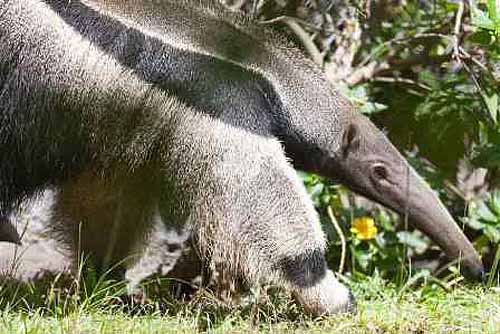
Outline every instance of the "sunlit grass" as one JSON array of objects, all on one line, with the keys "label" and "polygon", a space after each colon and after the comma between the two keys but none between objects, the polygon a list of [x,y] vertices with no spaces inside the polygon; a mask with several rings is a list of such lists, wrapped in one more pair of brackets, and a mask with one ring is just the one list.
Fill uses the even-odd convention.
[{"label": "sunlit grass", "polygon": [[252,293],[241,306],[222,305],[207,293],[198,293],[190,303],[184,303],[166,296],[155,298],[143,306],[122,302],[124,294],[123,284],[104,281],[77,293],[74,283],[69,283],[62,277],[47,279],[43,285],[20,285],[16,283],[4,284],[0,293],[0,333],[190,333],[205,331],[216,333],[246,333],[251,332],[274,333],[469,333],[500,333],[500,291],[496,287],[458,285],[448,290],[443,288],[443,284],[428,282],[418,286],[397,286],[385,283],[381,278],[367,278],[359,282],[350,282],[358,301],[358,311],[356,315],[333,316],[316,319],[309,318],[284,292],[257,295]]}]

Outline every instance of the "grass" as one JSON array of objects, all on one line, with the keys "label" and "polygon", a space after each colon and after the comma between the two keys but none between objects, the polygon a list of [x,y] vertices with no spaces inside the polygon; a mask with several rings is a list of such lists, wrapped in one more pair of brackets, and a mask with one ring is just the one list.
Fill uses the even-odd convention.
[{"label": "grass", "polygon": [[358,313],[354,315],[331,316],[318,319],[313,319],[304,314],[300,308],[281,291],[258,297],[251,295],[242,306],[229,307],[216,302],[207,294],[199,293],[189,304],[162,297],[141,306],[121,302],[119,296],[123,294],[123,285],[104,281],[94,281],[76,294],[62,277],[46,279],[43,286],[21,285],[17,283],[5,284],[0,291],[0,333],[161,333],[193,333],[203,331],[217,333],[417,333],[500,333],[500,290],[493,287],[458,285],[446,290],[443,285],[428,281],[419,286],[397,286],[389,284],[377,277],[350,283],[358,301]]}]

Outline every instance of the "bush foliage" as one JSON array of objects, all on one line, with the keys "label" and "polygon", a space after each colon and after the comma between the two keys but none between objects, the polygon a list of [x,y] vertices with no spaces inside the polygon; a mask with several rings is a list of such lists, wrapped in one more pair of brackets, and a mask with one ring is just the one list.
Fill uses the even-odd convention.
[{"label": "bush foliage", "polygon": [[[500,3],[494,0],[466,1],[421,0],[417,1],[393,0],[354,0],[350,1],[314,0],[224,1],[237,10],[242,10],[271,26],[288,34],[322,67],[333,84],[346,93],[362,112],[368,115],[378,124],[438,193],[483,256],[487,267],[492,270],[490,284],[496,281],[494,273],[498,264],[500,233],[500,194],[498,190],[500,158],[499,82],[500,76]],[[418,270],[430,270],[433,274],[454,276],[458,269],[448,264],[430,240],[411,228],[404,220],[383,208],[360,198],[343,187],[329,182],[314,175],[303,174],[303,179],[319,212],[330,240],[329,264],[355,275],[379,274],[390,279],[403,280]],[[366,222],[372,233],[363,236],[353,225]],[[345,245],[345,254],[340,254],[341,245]],[[330,209],[334,216],[327,215]]]}]

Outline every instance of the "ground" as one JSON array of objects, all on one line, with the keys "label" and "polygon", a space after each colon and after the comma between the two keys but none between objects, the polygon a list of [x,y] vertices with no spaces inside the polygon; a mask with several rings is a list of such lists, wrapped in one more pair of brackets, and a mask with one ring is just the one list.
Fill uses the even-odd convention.
[{"label": "ground", "polygon": [[314,319],[308,316],[283,292],[277,292],[258,298],[251,294],[242,306],[223,307],[206,294],[188,303],[160,298],[145,305],[133,306],[119,302],[105,285],[89,294],[81,294],[76,297],[71,294],[64,295],[54,287],[47,289],[20,289],[16,297],[12,288],[0,290],[0,301],[3,305],[0,315],[0,333],[123,333],[194,333],[203,331],[213,333],[380,333],[468,333],[500,333],[500,289],[460,284],[449,288],[443,285],[430,282],[416,282],[417,286],[409,285],[398,286],[389,284],[378,278],[367,278],[351,284],[358,301],[358,312],[354,315],[333,316]]}]

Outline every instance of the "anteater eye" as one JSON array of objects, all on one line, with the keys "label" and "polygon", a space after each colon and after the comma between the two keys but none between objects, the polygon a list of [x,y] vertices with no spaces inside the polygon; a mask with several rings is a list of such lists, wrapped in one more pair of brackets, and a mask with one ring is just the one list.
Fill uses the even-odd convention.
[{"label": "anteater eye", "polygon": [[380,164],[379,165],[375,165],[373,168],[373,172],[374,176],[378,179],[387,179],[387,171],[386,167]]}]

